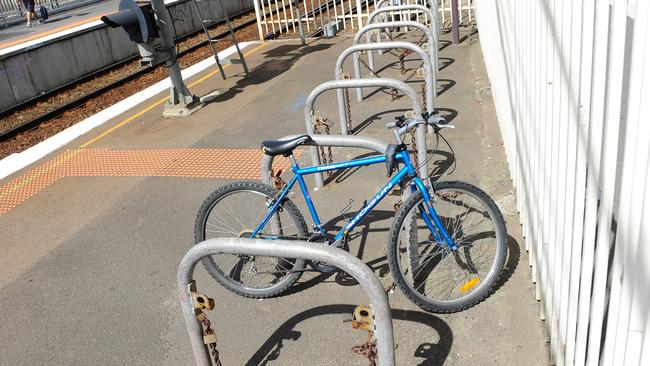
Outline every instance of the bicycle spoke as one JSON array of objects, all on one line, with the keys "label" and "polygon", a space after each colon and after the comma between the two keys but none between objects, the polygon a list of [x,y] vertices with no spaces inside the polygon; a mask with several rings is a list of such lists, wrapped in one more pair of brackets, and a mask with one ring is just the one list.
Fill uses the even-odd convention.
[{"label": "bicycle spoke", "polygon": [[[496,259],[498,246],[495,222],[484,203],[473,195],[465,192],[450,190],[436,190],[437,199],[433,204],[442,226],[456,244],[456,249],[452,250],[444,241],[437,242],[425,221],[422,212],[423,199],[413,203],[409,210],[403,217],[412,217],[411,231],[407,230],[407,222],[403,218],[401,231],[406,235],[399,242],[398,263],[401,267],[400,273],[410,289],[421,298],[441,303],[448,302],[457,302],[481,289],[490,278],[485,278],[491,271]],[[407,278],[409,259],[404,248],[410,243],[408,237],[420,237],[425,239],[417,243],[417,267],[411,268],[412,272]]]}]

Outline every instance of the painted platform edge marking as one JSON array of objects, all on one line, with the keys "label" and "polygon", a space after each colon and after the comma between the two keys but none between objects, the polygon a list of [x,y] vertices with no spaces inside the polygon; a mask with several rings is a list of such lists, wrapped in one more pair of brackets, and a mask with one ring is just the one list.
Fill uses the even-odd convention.
[{"label": "painted platform edge marking", "polygon": [[[50,43],[59,38],[66,38],[75,34],[84,32],[93,28],[106,26],[99,19],[98,15],[96,18],[85,23],[68,27],[51,33],[45,32],[41,37],[33,38],[26,37],[25,41],[16,44],[14,42],[19,40],[4,42],[9,45],[3,47],[0,42],[0,56],[8,56],[14,53],[33,47],[38,46],[44,43]],[[170,6],[168,5],[185,0],[165,0],[165,5]],[[87,5],[95,5],[102,0],[98,0],[98,1]],[[54,13],[58,15],[63,13]]]},{"label": "painted platform edge marking", "polygon": [[[90,131],[169,88],[171,84],[170,79],[167,78],[95,114],[26,150],[20,153],[10,155],[0,161],[0,180],[24,168]],[[194,76],[215,64],[214,57],[210,57],[183,70],[182,74],[184,79]],[[220,59],[226,58],[236,53],[236,46],[232,46],[218,53]],[[259,44],[259,41],[238,43],[242,50],[252,44]]]},{"label": "painted platform edge marking", "polygon": [[[0,217],[45,189],[52,184],[66,177],[162,177],[255,180],[259,178],[263,153],[258,149],[243,148],[235,149],[183,148],[185,149],[148,149],[126,150],[96,149],[82,149],[66,150],[57,156],[0,187]],[[285,158],[274,161],[273,168],[285,170],[291,167],[289,160]],[[301,150],[296,150],[296,157],[301,157]]]}]

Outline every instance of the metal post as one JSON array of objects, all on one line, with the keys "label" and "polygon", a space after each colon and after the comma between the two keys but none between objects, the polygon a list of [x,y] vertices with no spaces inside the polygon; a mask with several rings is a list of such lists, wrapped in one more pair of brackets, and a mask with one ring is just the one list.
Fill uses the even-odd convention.
[{"label": "metal post", "polygon": [[171,17],[168,10],[165,5],[163,0],[150,0],[157,17],[157,24],[160,30],[161,48],[168,56],[165,62],[172,84],[170,91],[170,101],[164,105],[163,116],[167,117],[178,116],[187,116],[199,109],[202,105],[199,99],[190,93],[183,80],[177,58]]},{"label": "metal post", "polygon": [[[215,61],[222,78],[224,80],[226,79],[226,75],[218,57],[218,53],[213,42],[208,29],[206,26],[205,22],[202,17],[196,1],[192,1],[193,8],[198,18],[202,28],[207,37],[209,46],[214,56]],[[220,1],[218,5],[221,5]],[[223,13],[223,8],[222,11]]]},{"label": "metal post", "polygon": [[[232,42],[236,49],[241,63],[244,70],[246,76],[248,76],[249,72],[245,59],[244,55],[240,48],[233,29],[229,19],[229,15],[227,11],[223,5],[222,0],[217,0],[221,11],[225,17],[226,22],[228,27]],[[217,53],[214,58],[218,60]]]},{"label": "metal post", "polygon": [[209,239],[194,246],[185,254],[179,266],[177,277],[179,299],[197,364],[201,366],[210,366],[209,352],[203,342],[201,324],[196,320],[190,289],[193,279],[193,272],[196,265],[201,259],[207,256],[217,254],[232,254],[258,256],[270,256],[277,257],[316,260],[331,264],[344,271],[356,279],[367,294],[374,317],[374,332],[377,342],[378,362],[380,366],[391,366],[395,365],[394,350],[394,344],[391,313],[387,295],[380,282],[374,274],[361,260],[342,250],[328,246],[302,241],[248,239]]},{"label": "metal post", "polygon": [[460,43],[459,26],[458,0],[451,0],[452,25],[452,37],[453,43],[454,45],[458,45]]},{"label": "metal post", "polygon": [[304,31],[302,22],[300,9],[299,0],[295,0],[296,16],[298,24],[301,41],[301,44],[304,46],[306,44]]},{"label": "metal post", "polygon": [[260,41],[264,41],[264,35],[262,29],[261,23],[262,19],[261,16],[261,12],[259,2],[261,0],[253,0],[257,23],[257,27]]}]

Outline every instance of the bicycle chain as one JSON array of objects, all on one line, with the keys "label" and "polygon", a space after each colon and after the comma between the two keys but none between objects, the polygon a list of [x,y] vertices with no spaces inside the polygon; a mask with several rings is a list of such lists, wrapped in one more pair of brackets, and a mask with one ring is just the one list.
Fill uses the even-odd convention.
[{"label": "bicycle chain", "polygon": [[360,57],[359,56],[359,60],[362,65],[374,76],[378,78],[380,77],[364,60]]},{"label": "bicycle chain", "polygon": [[205,316],[201,322],[204,330],[204,340],[206,336],[210,336],[215,335],[215,343],[208,343],[208,347],[212,356],[214,366],[222,366],[218,349],[217,350],[216,336],[215,331],[211,328],[211,323],[207,317],[202,311],[197,309],[197,318],[199,312]]},{"label": "bicycle chain", "polygon": [[414,165],[418,170],[419,166],[417,151],[416,133],[416,129],[412,129],[410,132],[411,142],[411,148],[413,152],[412,156],[414,161]]},{"label": "bicycle chain", "polygon": [[429,111],[427,110],[426,95],[426,82],[423,82],[421,86],[421,90],[420,92],[422,96],[422,101],[423,111],[426,112],[430,112],[432,113],[434,111]]},{"label": "bicycle chain", "polygon": [[368,366],[376,366],[378,357],[376,345],[376,341],[373,338],[373,332],[368,330],[369,339],[365,343],[358,345],[353,346],[352,349],[353,354],[364,356],[368,361]]},{"label": "bicycle chain", "polygon": [[[314,132],[317,134],[322,134],[319,128],[324,126],[325,134],[330,135],[330,129],[332,125],[331,123],[327,123],[327,118],[323,117],[319,115],[315,115],[313,125]],[[323,164],[329,164],[333,163],[332,150],[331,146],[324,147],[322,145],[319,149],[321,157]],[[326,171],[328,177],[332,175],[333,171]]]},{"label": "bicycle chain", "polygon": [[418,75],[419,71],[424,65],[424,63],[421,63],[419,66],[413,69],[409,69],[412,71],[408,75],[404,81],[405,83],[411,80],[414,76]]},{"label": "bicycle chain", "polygon": [[[351,107],[349,92],[349,88],[345,88],[344,91],[344,105],[346,116],[346,120],[345,122],[347,127],[348,133],[351,133],[352,129]],[[351,75],[347,73],[344,73],[342,77],[345,81],[351,79]]]},{"label": "bicycle chain", "polygon": [[[370,67],[362,58],[359,58],[360,63],[374,76],[378,78],[380,78],[380,76],[372,69]],[[398,91],[394,88],[390,88],[390,89],[389,93],[391,97],[391,101],[394,101],[399,98]]]}]

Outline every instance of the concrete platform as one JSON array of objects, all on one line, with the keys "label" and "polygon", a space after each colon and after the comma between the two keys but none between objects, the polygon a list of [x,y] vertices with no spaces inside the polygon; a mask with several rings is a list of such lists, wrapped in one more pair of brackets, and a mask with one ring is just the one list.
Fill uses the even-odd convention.
[{"label": "concrete platform", "polygon": [[[102,364],[192,364],[193,360],[175,292],[175,275],[180,258],[192,244],[194,219],[200,204],[211,191],[230,180],[259,178],[259,141],[304,132],[303,106],[307,95],[315,85],[333,78],[335,58],[352,40],[343,36],[327,40],[311,40],[303,48],[293,41],[269,42],[250,50],[247,60],[253,71],[249,79],[237,75],[223,82],[216,74],[190,88],[197,96],[218,90],[222,92],[213,102],[187,119],[161,119],[161,96],[114,120],[91,136],[84,136],[42,162],[0,181],[0,325],[0,364],[25,365],[40,363],[75,365]],[[445,47],[441,54],[440,89],[446,89],[438,99],[438,107],[452,117],[457,128],[445,133],[455,152],[455,164],[448,148],[431,164],[452,174],[444,179],[463,179],[480,186],[498,202],[507,220],[510,238],[508,263],[497,290],[478,306],[454,315],[424,314],[398,291],[391,295],[398,365],[541,365],[549,363],[528,270],[528,258],[521,241],[515,203],[477,36],[473,35],[457,47]],[[365,341],[365,335],[342,321],[356,305],[366,302],[360,289],[343,274],[329,276],[307,273],[286,296],[260,301],[241,298],[219,287],[200,267],[196,270],[197,287],[215,298],[217,306],[209,315],[218,334],[220,355],[225,365],[365,365],[365,359],[351,354],[350,347]],[[331,225],[340,224],[340,212],[352,198],[355,210],[386,181],[384,167],[375,166],[353,172],[312,194],[322,218]],[[395,198],[388,198],[355,232],[349,249],[372,267],[387,287],[392,282],[384,255]],[[404,98],[391,103],[389,96],[380,91],[361,103],[351,103],[358,134],[386,139],[391,136],[382,126],[409,106]],[[316,109],[331,119],[337,119],[334,91],[320,98]],[[335,148],[335,160],[357,156],[365,151]],[[383,75],[401,78],[399,71],[388,68]],[[294,200],[306,214],[299,195]],[[385,64],[392,60],[389,55],[379,58]],[[301,161],[308,163],[306,152]]]},{"label": "concrete platform", "polygon": [[[54,33],[80,26],[98,19],[102,16],[109,13],[115,12],[118,7],[119,0],[105,0],[99,2],[80,7],[75,8],[57,13],[52,13],[47,21],[43,24],[39,24],[36,21],[31,28],[26,27],[24,22],[14,24],[6,28],[0,28],[0,49],[27,42],[34,39],[41,38]],[[37,13],[40,17],[37,4]]]}]

